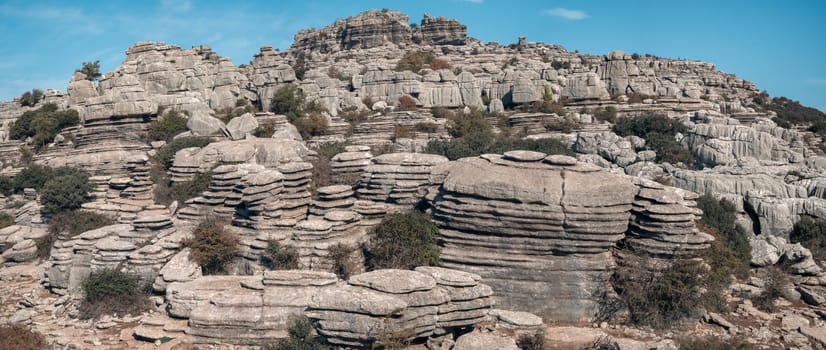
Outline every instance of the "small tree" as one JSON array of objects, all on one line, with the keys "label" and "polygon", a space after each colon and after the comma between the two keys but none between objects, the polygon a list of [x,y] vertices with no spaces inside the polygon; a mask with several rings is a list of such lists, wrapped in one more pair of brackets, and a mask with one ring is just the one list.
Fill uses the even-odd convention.
[{"label": "small tree", "polygon": [[304,96],[303,92],[295,85],[287,85],[277,90],[271,99],[270,109],[273,113],[285,115],[292,124],[302,116],[303,116]]},{"label": "small tree", "polygon": [[158,120],[151,122],[147,130],[147,136],[150,141],[163,141],[170,142],[174,136],[187,130],[187,119],[179,113],[175,111],[171,111],[162,116],[159,116]]},{"label": "small tree", "polygon": [[282,247],[277,240],[267,240],[267,247],[264,253],[260,258],[262,265],[271,270],[284,270],[297,269],[299,266],[299,258],[297,250],[291,247]]},{"label": "small tree", "polygon": [[141,281],[138,276],[115,270],[108,269],[92,273],[81,285],[85,296],[79,308],[81,319],[89,319],[108,314],[131,314],[135,315],[151,306],[146,288],[141,285]]},{"label": "small tree", "polygon": [[34,89],[23,93],[20,99],[21,106],[34,106],[43,98],[44,94],[43,90],[38,89]]},{"label": "small tree", "polygon": [[238,245],[240,241],[238,235],[226,230],[224,223],[209,217],[199,224],[193,232],[192,237],[184,241],[184,245],[190,248],[190,258],[199,264],[202,268],[205,274],[218,274],[226,272],[227,264],[234,258],[238,251]]},{"label": "small tree", "polygon": [[440,250],[437,245],[437,239],[438,229],[428,216],[416,211],[402,213],[386,216],[370,233],[370,237],[365,254],[367,258],[368,267],[373,270],[383,268],[411,269],[418,266],[434,265],[438,263]]},{"label": "small tree", "polygon": [[61,175],[58,171],[55,177],[47,181],[43,186],[40,200],[43,205],[43,212],[49,214],[55,214],[63,211],[67,211],[79,209],[88,199],[88,194],[92,187],[88,181],[88,174],[79,170]]},{"label": "small tree", "polygon": [[97,81],[101,77],[100,68],[100,64],[99,60],[92,62],[83,62],[82,67],[75,71],[85,74],[87,80],[93,81]]}]

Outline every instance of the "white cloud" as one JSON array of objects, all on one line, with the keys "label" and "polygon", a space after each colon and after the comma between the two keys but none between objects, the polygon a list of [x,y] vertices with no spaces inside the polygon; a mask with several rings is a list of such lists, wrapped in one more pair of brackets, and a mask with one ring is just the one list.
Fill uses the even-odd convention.
[{"label": "white cloud", "polygon": [[579,10],[574,10],[562,8],[555,8],[553,9],[545,10],[544,14],[557,17],[563,18],[569,20],[581,20],[586,18],[589,16],[586,12]]}]

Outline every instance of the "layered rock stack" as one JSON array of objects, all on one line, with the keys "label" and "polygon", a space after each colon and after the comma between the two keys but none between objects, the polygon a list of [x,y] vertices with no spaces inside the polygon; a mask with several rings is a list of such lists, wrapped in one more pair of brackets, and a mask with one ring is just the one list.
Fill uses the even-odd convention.
[{"label": "layered rock stack", "polygon": [[190,319],[184,332],[195,337],[197,343],[230,343],[247,344],[251,342],[269,342],[287,337],[288,321],[302,315],[303,311],[311,302],[313,296],[323,291],[334,287],[338,280],[334,274],[324,272],[297,270],[269,271],[257,276],[211,276],[201,277],[189,282],[169,284],[166,291],[171,316]]},{"label": "layered rock stack", "polygon": [[628,233],[626,241],[631,251],[638,255],[646,255],[666,259],[693,257],[709,247],[714,238],[710,235],[699,231],[695,225],[695,220],[699,220],[703,212],[697,208],[694,200],[698,197],[695,193],[661,185],[652,181],[641,179],[636,182],[641,188],[634,199]]},{"label": "layered rock stack", "polygon": [[383,334],[394,334],[403,335],[411,339],[444,334],[452,329],[470,326],[487,319],[489,310],[494,304],[490,287],[479,283],[480,277],[473,274],[438,268],[417,268],[417,271],[397,270],[378,270],[350,277],[347,284],[324,290],[315,295],[305,314],[316,322],[317,332],[334,345],[354,347],[366,347],[372,345]]},{"label": "layered rock stack", "polygon": [[328,212],[334,210],[347,210],[353,207],[355,200],[354,192],[352,186],[346,185],[334,185],[317,188],[316,191],[318,196],[312,203],[309,210],[309,214],[317,216],[323,216]]},{"label": "layered rock stack", "polygon": [[278,167],[278,171],[282,173],[284,178],[283,183],[284,187],[281,196],[283,202],[281,218],[286,221],[282,225],[288,225],[291,221],[294,222],[305,219],[308,214],[308,208],[312,200],[312,196],[310,192],[310,187],[312,184],[312,172],[313,164],[306,162],[292,162]]},{"label": "layered rock stack", "polygon": [[353,249],[357,248],[367,240],[366,233],[360,224],[361,216],[357,213],[350,211],[336,211],[328,211],[321,219],[315,218],[299,222],[294,228],[289,245],[297,250],[299,259],[299,267],[303,269],[322,270],[331,270],[335,264],[330,257],[330,248],[339,245]]},{"label": "layered rock stack", "polygon": [[366,171],[362,176],[357,191],[357,197],[361,199],[407,206],[417,203],[424,196],[431,185],[431,171],[434,166],[449,161],[445,157],[436,155],[411,153],[391,153],[372,158],[372,164],[367,167]]},{"label": "layered rock stack", "polygon": [[371,163],[373,157],[369,146],[346,146],[345,151],[332,157],[330,164],[333,177],[341,179],[350,179],[360,177],[361,175]]},{"label": "layered rock stack", "polygon": [[440,228],[440,238],[444,243],[441,255],[441,264],[446,267],[476,273],[497,292],[497,303],[505,308],[533,312],[544,318],[570,322],[586,321],[596,314],[599,290],[607,285],[614,263],[611,251],[617,241],[623,238],[628,228],[631,206],[638,189],[630,179],[600,171],[596,165],[579,163],[572,157],[525,151],[514,151],[499,155],[484,155],[478,158],[460,160],[451,166],[439,192],[432,201],[433,218]]},{"label": "layered rock stack", "polygon": [[280,198],[283,187],[283,176],[280,172],[273,170],[264,170],[257,173],[247,175],[242,178],[240,184],[233,189],[233,196],[223,203],[227,206],[234,206],[233,225],[255,229],[264,229],[272,226],[269,221],[280,218],[281,210],[283,203]]},{"label": "layered rock stack", "polygon": [[136,218],[133,224],[120,224],[108,226],[85,232],[73,237],[59,236],[53,247],[44,280],[46,285],[55,293],[62,294],[77,290],[83,281],[90,273],[106,269],[121,269],[137,274],[146,282],[152,282],[156,277],[160,269],[182,248],[181,243],[186,232],[174,229],[169,216],[148,216]]},{"label": "layered rock stack", "polygon": [[46,237],[48,233],[46,229],[28,226],[11,225],[0,230],[0,261],[4,266],[8,266],[33,260],[37,257],[38,249],[37,244],[38,240]]}]

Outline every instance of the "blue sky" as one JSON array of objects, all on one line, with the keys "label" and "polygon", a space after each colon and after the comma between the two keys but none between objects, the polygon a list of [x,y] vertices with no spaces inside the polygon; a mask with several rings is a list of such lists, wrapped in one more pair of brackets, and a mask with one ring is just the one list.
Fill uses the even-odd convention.
[{"label": "blue sky", "polygon": [[407,13],[413,22],[419,22],[423,13],[456,18],[468,26],[469,35],[486,42],[512,43],[522,34],[529,40],[558,44],[571,50],[600,55],[612,50],[652,54],[664,57],[696,59],[714,63],[722,70],[754,82],[773,96],[786,96],[826,111],[826,1],[708,1],[704,0],[686,1],[639,0],[631,1],[530,1],[476,0],[364,1],[214,1],[200,0],[120,1],[0,1],[0,100],[8,100],[32,88],[56,88],[64,90],[73,71],[85,61],[100,60],[103,72],[113,70],[125,57],[124,51],[132,43],[142,40],[163,41],[186,48],[201,44],[209,45],[219,54],[230,57],[235,64],[248,63],[262,44],[287,49],[298,29],[328,25],[335,19],[350,16],[367,9],[389,8]]}]

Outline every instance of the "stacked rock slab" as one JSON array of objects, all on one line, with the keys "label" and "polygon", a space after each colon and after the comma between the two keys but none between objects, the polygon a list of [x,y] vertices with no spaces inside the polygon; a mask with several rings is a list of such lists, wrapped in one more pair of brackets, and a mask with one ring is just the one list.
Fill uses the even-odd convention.
[{"label": "stacked rock slab", "polygon": [[286,270],[284,271],[268,271],[258,276],[207,276],[183,283],[171,283],[167,288],[166,295],[170,305],[169,310],[171,316],[190,319],[185,332],[193,336],[198,343],[234,343],[243,344],[269,342],[287,337],[288,324],[291,319],[302,314],[303,310],[310,304],[313,296],[323,291],[334,287],[338,280],[333,273],[299,270]]},{"label": "stacked rock slab", "polygon": [[626,241],[631,251],[638,255],[646,255],[666,259],[695,257],[699,252],[708,248],[713,239],[711,235],[701,232],[697,229],[694,222],[702,215],[702,211],[698,209],[694,200],[698,197],[695,193],[665,186],[649,180],[638,179],[637,183],[641,187],[634,200],[628,234]]},{"label": "stacked rock slab", "polygon": [[37,240],[47,236],[48,232],[42,228],[27,226],[11,225],[0,230],[0,262],[7,266],[32,260],[37,257]]},{"label": "stacked rock slab", "polygon": [[352,186],[346,185],[333,185],[331,186],[320,187],[316,189],[318,196],[313,202],[309,210],[310,215],[323,216],[328,212],[334,210],[349,210],[355,204],[355,198]]},{"label": "stacked rock slab", "polygon": [[373,156],[369,146],[346,146],[344,151],[332,157],[330,164],[332,173],[335,178],[358,178],[371,163],[371,160]]},{"label": "stacked rock slab", "polygon": [[406,206],[417,203],[427,192],[428,188],[432,185],[431,180],[431,170],[435,165],[447,162],[447,158],[438,155],[411,153],[391,153],[372,158],[372,164],[367,167],[366,171],[362,176],[356,193],[359,199],[381,202]]},{"label": "stacked rock slab", "polygon": [[133,224],[120,224],[108,226],[85,232],[73,237],[59,236],[52,249],[45,275],[46,285],[54,292],[61,294],[76,290],[90,273],[106,269],[121,269],[139,275],[145,282],[153,282],[159,271],[182,247],[181,242],[184,237],[184,232],[175,229],[169,216],[146,216],[137,218]]},{"label": "stacked rock slab", "polygon": [[609,284],[608,279],[615,263],[611,250],[627,231],[631,206],[638,189],[629,178],[603,172],[596,165],[579,163],[572,157],[525,151],[514,151],[499,155],[484,155],[478,158],[463,159],[450,166],[444,182],[432,203],[433,218],[440,228],[440,239],[444,242],[441,257],[441,266],[479,274],[497,293],[497,302],[502,308],[534,312],[543,318],[569,322],[587,321],[596,314],[599,290]]},{"label": "stacked rock slab", "polygon": [[479,283],[479,275],[439,268],[420,268],[415,271],[401,270],[378,270],[350,277],[347,285],[339,285],[316,294],[305,314],[316,322],[317,331],[331,343],[340,346],[367,347],[373,344],[382,333],[406,334],[411,339],[443,334],[455,328],[466,327],[487,319],[488,312],[494,303],[490,287]]},{"label": "stacked rock slab", "polygon": [[329,256],[331,247],[341,245],[355,250],[366,241],[366,231],[360,223],[361,217],[357,212],[335,210],[327,212],[322,218],[313,218],[299,222],[293,229],[292,239],[288,244],[297,250],[299,259],[299,267],[303,269],[322,270],[331,270],[334,265]]}]

